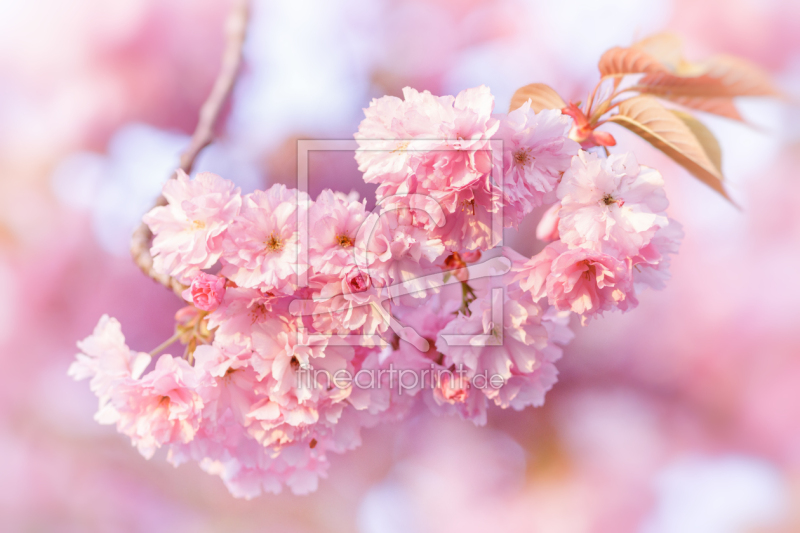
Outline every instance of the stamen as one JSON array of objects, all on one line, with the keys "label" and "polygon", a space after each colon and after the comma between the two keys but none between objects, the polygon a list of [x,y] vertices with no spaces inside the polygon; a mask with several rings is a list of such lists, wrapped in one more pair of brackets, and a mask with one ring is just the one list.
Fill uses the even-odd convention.
[{"label": "stamen", "polygon": [[254,324],[263,320],[269,315],[269,311],[264,303],[256,303],[250,308],[250,312],[251,324]]},{"label": "stamen", "polygon": [[475,200],[473,199],[471,200],[464,200],[463,202],[462,211],[467,211],[467,208],[470,208],[472,216],[473,215],[475,215]]},{"label": "stamen", "polygon": [[270,252],[276,252],[281,250],[283,246],[283,242],[273,233],[265,242],[266,249]]},{"label": "stamen", "polygon": [[410,143],[407,141],[398,144],[397,147],[391,152],[394,153],[404,151],[407,149]]},{"label": "stamen", "polygon": [[596,276],[596,266],[588,259],[581,262],[587,268],[583,273],[583,277],[588,280],[592,279],[592,277]]},{"label": "stamen", "polygon": [[513,157],[516,163],[523,166],[528,165],[531,161],[535,160],[535,157],[531,156],[529,148],[525,148],[514,152]]},{"label": "stamen", "polygon": [[345,235],[338,235],[336,238],[337,242],[341,247],[346,248],[352,247],[354,245],[353,241],[349,236]]}]

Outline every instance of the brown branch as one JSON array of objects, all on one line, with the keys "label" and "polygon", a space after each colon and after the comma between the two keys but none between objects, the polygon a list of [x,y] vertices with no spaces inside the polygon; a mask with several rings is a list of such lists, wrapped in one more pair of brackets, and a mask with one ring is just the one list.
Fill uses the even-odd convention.
[{"label": "brown branch", "polygon": [[[190,144],[180,157],[180,169],[189,174],[200,152],[213,141],[213,131],[224,105],[234,86],[242,60],[242,51],[246,35],[247,24],[249,16],[249,0],[234,0],[234,4],[226,22],[226,45],[220,70],[208,98],[200,109],[198,123],[192,136]],[[133,232],[130,249],[134,261],[146,275],[180,295],[186,287],[173,278],[153,271],[153,260],[150,250],[153,236],[148,226],[144,222]],[[168,203],[162,194],[156,201],[154,207],[163,206]],[[177,174],[173,174],[169,179],[174,179]]]}]

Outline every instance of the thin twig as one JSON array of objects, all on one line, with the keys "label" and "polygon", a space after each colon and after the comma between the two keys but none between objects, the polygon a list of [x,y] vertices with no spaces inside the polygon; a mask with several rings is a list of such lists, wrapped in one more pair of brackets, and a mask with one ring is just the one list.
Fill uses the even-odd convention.
[{"label": "thin twig", "polygon": [[182,334],[181,332],[176,332],[175,334],[153,350],[149,352],[149,355],[154,356],[158,355],[160,353],[180,338]]},{"label": "thin twig", "polygon": [[[198,123],[192,136],[190,144],[180,157],[180,169],[189,174],[200,152],[213,141],[213,131],[224,105],[234,86],[242,60],[242,51],[246,35],[247,24],[249,16],[249,0],[234,0],[234,4],[226,22],[226,45],[220,70],[209,96],[201,108]],[[148,226],[143,223],[133,232],[130,250],[134,261],[146,275],[180,295],[186,287],[173,278],[153,271],[153,260],[150,250],[153,236]],[[161,195],[156,201],[154,207],[166,205],[168,201]],[[175,173],[169,179],[175,179]]]}]

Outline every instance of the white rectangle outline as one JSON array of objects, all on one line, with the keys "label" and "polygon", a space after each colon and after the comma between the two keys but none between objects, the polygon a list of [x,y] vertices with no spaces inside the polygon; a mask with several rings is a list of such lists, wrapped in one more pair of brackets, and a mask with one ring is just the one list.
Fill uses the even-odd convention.
[{"label": "white rectangle outline", "polygon": [[[366,150],[387,151],[385,142],[406,142],[406,151],[418,143],[430,143],[427,139],[349,140],[321,140],[297,139],[297,180],[298,200],[297,219],[299,238],[297,257],[297,264],[308,264],[309,219],[308,202],[300,200],[304,193],[310,203],[308,191],[309,173],[309,152],[314,151],[362,151]],[[500,194],[501,200],[491,218],[489,250],[502,245],[504,224],[503,215],[503,186],[502,179],[494,179],[495,157],[499,157],[499,166],[501,173],[503,168],[503,140],[488,140],[491,164],[489,172],[490,185]],[[503,344],[503,335],[498,338],[491,334],[451,335],[443,336],[448,345],[457,346],[482,346]],[[492,321],[502,328],[503,312],[503,298],[496,298],[498,289],[493,289],[490,300]],[[326,337],[330,345],[350,345],[346,337],[372,338],[368,335],[341,335],[322,333],[314,333],[314,338]],[[300,269],[298,276],[298,288],[308,287],[308,269]],[[437,147],[436,151],[459,151],[459,148]],[[380,148],[371,149],[365,146],[373,145],[381,142]],[[303,327],[298,332],[298,343],[301,342]],[[487,151],[486,147],[469,151]],[[494,308],[499,304],[499,309]]]}]

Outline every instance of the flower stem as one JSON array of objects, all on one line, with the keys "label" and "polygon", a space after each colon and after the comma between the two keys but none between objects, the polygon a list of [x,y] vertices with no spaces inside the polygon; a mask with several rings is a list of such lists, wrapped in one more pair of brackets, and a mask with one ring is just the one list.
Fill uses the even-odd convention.
[{"label": "flower stem", "polygon": [[152,356],[158,355],[160,353],[180,338],[181,334],[180,332],[176,332],[175,334],[150,352],[148,353]]},{"label": "flower stem", "polygon": [[462,289],[462,305],[458,312],[464,315],[469,315],[469,304],[477,298],[471,286],[467,282],[461,281]]},{"label": "flower stem", "polygon": [[[209,96],[201,108],[197,125],[191,139],[190,144],[180,157],[180,170],[190,174],[195,160],[201,151],[212,142],[214,127],[235,84],[243,56],[243,49],[249,17],[249,0],[236,0],[226,22],[226,45],[219,73]],[[170,276],[156,272],[153,267],[153,259],[150,251],[153,235],[149,227],[143,223],[133,232],[130,249],[133,260],[146,275],[175,292],[179,297],[185,288],[178,280]],[[157,199],[155,206],[167,206],[167,201],[162,195]],[[178,173],[174,173],[169,179],[174,179]]]}]

